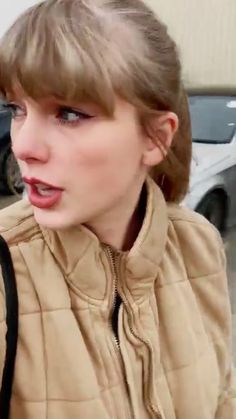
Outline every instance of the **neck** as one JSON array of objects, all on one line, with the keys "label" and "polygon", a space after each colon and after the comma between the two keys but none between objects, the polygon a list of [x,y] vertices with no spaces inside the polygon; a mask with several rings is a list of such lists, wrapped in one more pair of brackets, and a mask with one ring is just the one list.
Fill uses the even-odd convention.
[{"label": "neck", "polygon": [[142,225],[145,214],[146,206],[146,188],[140,185],[138,189],[131,194],[127,194],[122,201],[120,201],[118,205],[108,211],[99,219],[97,219],[87,225],[88,228],[99,238],[100,242],[113,247],[114,249],[126,251],[131,249],[138,235]]}]

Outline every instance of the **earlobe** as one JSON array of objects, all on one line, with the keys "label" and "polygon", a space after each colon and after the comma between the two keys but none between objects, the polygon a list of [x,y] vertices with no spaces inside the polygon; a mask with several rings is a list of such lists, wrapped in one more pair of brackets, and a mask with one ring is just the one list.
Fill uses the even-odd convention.
[{"label": "earlobe", "polygon": [[157,165],[165,158],[165,154],[163,152],[160,147],[156,147],[156,146],[151,149],[147,150],[144,152],[143,159],[143,164],[148,167],[152,167]]},{"label": "earlobe", "polygon": [[175,134],[178,129],[178,118],[176,114],[171,112],[166,112],[161,115],[159,115],[154,118],[151,123],[148,136],[146,140],[146,147],[143,156],[143,164],[148,167],[152,167],[158,165],[167,155],[172,143]]}]

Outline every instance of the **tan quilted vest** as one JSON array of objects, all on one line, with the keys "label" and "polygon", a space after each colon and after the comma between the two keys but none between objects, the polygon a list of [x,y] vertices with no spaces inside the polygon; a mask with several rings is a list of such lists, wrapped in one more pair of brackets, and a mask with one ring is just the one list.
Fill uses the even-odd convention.
[{"label": "tan quilted vest", "polygon": [[[230,326],[230,315],[227,285],[224,269],[224,258],[219,237],[213,228],[201,217],[185,209],[175,206],[167,207],[161,192],[152,182],[148,180],[148,204],[143,227],[130,253],[117,253],[99,243],[96,237],[82,226],[61,232],[53,232],[39,227],[34,220],[30,205],[23,201],[0,212],[0,232],[9,243],[16,273],[20,307],[18,347],[10,419],[208,419],[233,419],[234,415],[231,397],[230,372],[231,361],[229,348]],[[5,354],[5,310],[3,286],[0,278],[1,292],[0,299],[0,377]],[[118,319],[118,342],[110,325],[116,289],[122,298]]]}]

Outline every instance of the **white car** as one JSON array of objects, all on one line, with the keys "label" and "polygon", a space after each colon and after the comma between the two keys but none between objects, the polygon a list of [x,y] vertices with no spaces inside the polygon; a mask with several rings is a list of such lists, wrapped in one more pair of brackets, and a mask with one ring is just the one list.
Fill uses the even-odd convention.
[{"label": "white car", "polygon": [[192,125],[193,145],[193,154],[189,192],[184,201],[183,204],[202,214],[211,222],[223,233],[226,228],[235,224],[236,220],[236,96],[216,96],[196,95],[189,98]]}]

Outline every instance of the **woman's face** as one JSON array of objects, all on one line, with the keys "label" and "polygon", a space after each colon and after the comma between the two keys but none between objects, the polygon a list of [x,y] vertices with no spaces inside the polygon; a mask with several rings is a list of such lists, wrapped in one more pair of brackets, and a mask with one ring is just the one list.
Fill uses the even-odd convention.
[{"label": "woman's face", "polygon": [[54,229],[64,228],[91,221],[129,200],[129,196],[142,185],[145,175],[145,168],[142,162],[145,145],[144,136],[139,124],[135,108],[130,104],[120,99],[116,100],[115,114],[112,118],[105,116],[96,106],[85,104],[77,106],[60,103],[54,99],[49,99],[36,102],[31,99],[23,97],[19,100],[13,100],[11,106],[13,117],[11,132],[13,151],[19,163],[23,177],[27,185],[28,195],[33,207],[36,220],[41,225]]}]

